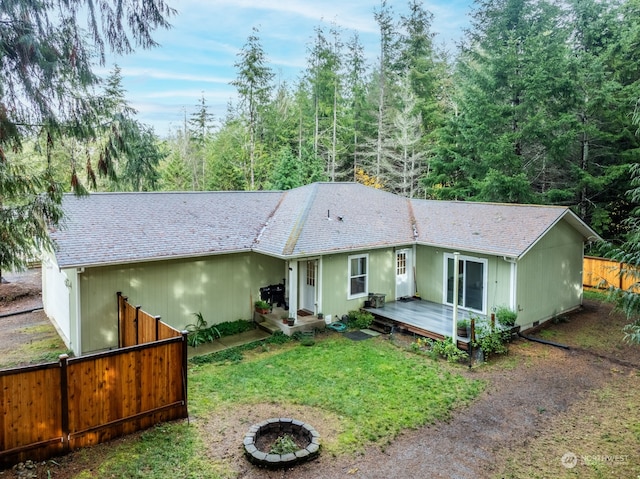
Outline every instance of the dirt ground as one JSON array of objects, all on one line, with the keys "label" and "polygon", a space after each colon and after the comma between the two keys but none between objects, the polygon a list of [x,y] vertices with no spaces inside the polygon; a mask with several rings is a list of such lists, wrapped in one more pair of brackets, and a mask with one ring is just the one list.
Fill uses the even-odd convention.
[{"label": "dirt ground", "polygon": [[[620,330],[625,318],[611,312],[610,305],[586,300],[583,309],[536,333],[537,337],[573,346],[569,350],[519,339],[512,343],[507,356],[473,368],[455,367],[460,374],[486,381],[486,389],[469,407],[455,411],[450,420],[407,431],[387,446],[370,446],[360,455],[335,457],[322,453],[317,460],[288,470],[268,471],[251,466],[242,455],[240,445],[249,425],[269,417],[285,415],[302,418],[317,428],[324,440],[331,440],[339,434],[339,419],[317,409],[295,406],[287,408],[271,404],[256,405],[249,411],[243,408],[190,422],[200,429],[208,446],[207,455],[217,461],[224,461],[238,478],[284,478],[293,479],[313,477],[332,479],[349,477],[360,478],[460,478],[517,477],[505,473],[514,461],[530,461],[534,472],[541,461],[546,463],[539,477],[556,477],[568,472],[563,463],[563,449],[556,449],[552,439],[557,434],[580,438],[580,433],[568,429],[585,426],[568,425],[573,417],[598,408],[603,396],[600,391],[626,390],[632,398],[640,391],[640,347],[622,344]],[[35,477],[69,479],[79,472],[93,468],[114,444],[95,447],[89,454],[79,452],[19,471],[15,468],[0,472],[0,479]],[[17,284],[0,286],[0,315],[8,311],[27,309],[37,306],[39,297],[28,284],[22,285],[33,293],[20,294]],[[0,318],[0,349],[16,341],[11,324],[42,321],[41,313],[36,312],[9,318]],[[606,475],[597,477],[636,477],[635,464],[640,464],[640,452],[624,458],[634,475]],[[528,447],[539,451],[541,443],[545,449],[544,457],[527,457]],[[396,341],[408,344],[412,339],[400,337]],[[582,451],[583,455],[604,453],[600,451]],[[580,444],[576,438],[575,451],[580,452]],[[131,436],[113,442],[131,441]]]}]

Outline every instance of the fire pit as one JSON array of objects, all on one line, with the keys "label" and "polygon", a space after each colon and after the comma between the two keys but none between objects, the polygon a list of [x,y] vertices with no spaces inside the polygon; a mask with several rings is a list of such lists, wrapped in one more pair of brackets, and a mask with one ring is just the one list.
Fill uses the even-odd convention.
[{"label": "fire pit", "polygon": [[271,418],[251,426],[245,436],[243,443],[246,456],[250,462],[256,465],[272,468],[280,468],[292,466],[315,458],[319,455],[320,445],[320,437],[317,431],[310,425],[298,420],[289,418]]}]

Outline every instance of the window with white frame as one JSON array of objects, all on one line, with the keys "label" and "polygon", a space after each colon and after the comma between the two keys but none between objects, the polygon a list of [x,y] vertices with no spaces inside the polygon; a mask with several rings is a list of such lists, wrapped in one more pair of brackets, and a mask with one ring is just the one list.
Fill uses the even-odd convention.
[{"label": "window with white frame", "polygon": [[350,299],[368,295],[368,255],[364,254],[365,255],[359,255],[349,256],[348,260],[349,290],[348,298]]}]

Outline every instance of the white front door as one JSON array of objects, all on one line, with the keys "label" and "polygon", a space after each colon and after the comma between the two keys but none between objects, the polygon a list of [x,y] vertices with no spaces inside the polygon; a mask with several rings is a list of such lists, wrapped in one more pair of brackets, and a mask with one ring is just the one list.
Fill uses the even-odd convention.
[{"label": "white front door", "polygon": [[315,314],[317,270],[317,264],[316,260],[299,261],[299,304],[299,309],[304,309]]},{"label": "white front door", "polygon": [[409,297],[413,296],[415,292],[414,289],[413,268],[412,250],[410,249],[396,250],[396,298]]}]

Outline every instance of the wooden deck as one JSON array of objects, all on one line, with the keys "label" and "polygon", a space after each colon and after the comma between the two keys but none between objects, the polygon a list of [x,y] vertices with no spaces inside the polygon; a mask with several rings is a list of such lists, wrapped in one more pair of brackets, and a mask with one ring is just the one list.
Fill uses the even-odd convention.
[{"label": "wooden deck", "polygon": [[[418,299],[387,302],[383,308],[362,308],[373,314],[377,321],[384,325],[385,323],[396,329],[403,329],[425,337],[441,340],[452,335],[453,310],[451,306],[440,304]],[[457,337],[458,348],[468,350],[470,338]],[[471,315],[466,311],[458,309],[458,319],[469,319]],[[472,314],[483,322],[487,319],[484,315]]]}]

